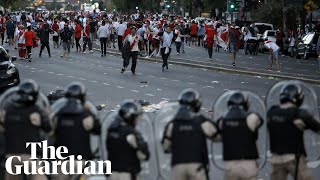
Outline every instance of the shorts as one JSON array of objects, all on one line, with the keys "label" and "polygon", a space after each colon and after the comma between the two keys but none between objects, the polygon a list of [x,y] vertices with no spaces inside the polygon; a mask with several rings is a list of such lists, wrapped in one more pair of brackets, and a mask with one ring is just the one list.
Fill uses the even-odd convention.
[{"label": "shorts", "polygon": [[8,39],[13,39],[14,38],[14,34],[7,34]]},{"label": "shorts", "polygon": [[193,38],[197,38],[198,36],[195,34],[191,34],[192,39]]},{"label": "shorts", "polygon": [[[278,60],[279,50],[275,50],[277,51],[273,51],[274,60],[278,61],[276,60]],[[270,53],[269,58],[269,60],[272,60],[272,57]]]},{"label": "shorts", "polygon": [[231,43],[229,44],[230,52],[233,53],[237,52],[237,44],[235,43]]}]

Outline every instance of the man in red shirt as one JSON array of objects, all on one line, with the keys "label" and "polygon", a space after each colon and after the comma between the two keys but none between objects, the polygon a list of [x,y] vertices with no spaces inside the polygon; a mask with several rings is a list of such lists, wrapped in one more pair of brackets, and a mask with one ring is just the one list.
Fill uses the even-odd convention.
[{"label": "man in red shirt", "polygon": [[2,42],[2,46],[4,42],[4,34],[6,29],[5,28],[5,19],[1,14],[0,17],[0,30]]},{"label": "man in red shirt", "polygon": [[208,51],[209,57],[212,61],[213,46],[214,42],[215,29],[214,31],[213,25],[214,24],[210,23],[206,26],[205,30],[206,42],[206,43]]},{"label": "man in red shirt", "polygon": [[197,40],[198,36],[197,35],[198,31],[198,27],[196,23],[194,22],[196,21],[192,21],[192,24],[190,26],[190,33],[192,40],[192,44],[194,44]]},{"label": "man in red shirt", "polygon": [[53,36],[53,40],[54,48],[59,48],[59,32],[60,34],[59,30],[59,26],[56,20],[55,20],[53,25],[52,26]]},{"label": "man in red shirt", "polygon": [[30,63],[31,61],[31,57],[32,53],[31,52],[33,45],[34,47],[34,42],[36,38],[36,37],[35,33],[31,30],[31,26],[29,26],[28,25],[27,30],[29,30],[24,33],[25,41],[25,45],[27,49],[28,57]]},{"label": "man in red shirt", "polygon": [[77,51],[81,52],[81,46],[79,40],[80,42],[82,30],[80,23],[82,23],[78,20],[76,20],[75,23],[75,30],[74,32],[76,44],[76,51],[79,52]]}]

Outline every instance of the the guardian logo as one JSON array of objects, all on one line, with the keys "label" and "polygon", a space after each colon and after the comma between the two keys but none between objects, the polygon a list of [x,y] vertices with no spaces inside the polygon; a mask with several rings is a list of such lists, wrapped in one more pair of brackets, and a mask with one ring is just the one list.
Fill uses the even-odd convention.
[{"label": "the guardian logo", "polygon": [[[62,154],[68,153],[68,149],[64,146],[59,147],[56,149],[52,146],[48,146],[47,141],[43,141],[40,143],[26,143],[26,148],[31,147],[31,157],[29,161],[21,161],[21,156],[12,156],[6,159],[5,166],[6,170],[9,174],[16,175],[24,174],[29,175],[33,175],[37,174],[44,175],[53,175],[58,174],[59,167],[61,172],[66,175],[86,174],[87,175],[96,175],[111,174],[111,161],[86,161],[82,160],[82,156],[80,155],[76,157],[73,155],[64,157]],[[38,148],[42,148],[42,157],[40,160],[37,156],[37,152]],[[12,162],[18,160],[22,165],[13,165]],[[50,157],[48,157],[48,152],[50,152]]]}]

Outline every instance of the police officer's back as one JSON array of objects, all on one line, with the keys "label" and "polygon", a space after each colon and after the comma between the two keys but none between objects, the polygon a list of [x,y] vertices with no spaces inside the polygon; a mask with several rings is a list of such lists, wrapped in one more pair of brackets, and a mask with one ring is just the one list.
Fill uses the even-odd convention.
[{"label": "police officer's back", "polygon": [[[40,96],[38,84],[32,80],[25,80],[16,88],[9,89],[8,93],[4,93],[1,104],[1,114],[0,121],[4,131],[6,147],[5,151],[7,158],[13,155],[21,156],[21,161],[29,161],[31,154],[30,148],[26,148],[26,142],[39,142],[43,140],[41,135],[41,131],[46,132],[50,132],[52,128],[51,123],[49,119],[49,104],[47,99],[45,99],[45,96]],[[46,177],[42,175],[35,175],[34,178],[37,179],[46,179]],[[9,180],[16,177],[7,173],[5,179]],[[18,165],[20,162],[13,162],[13,165]]]},{"label": "police officer's back", "polygon": [[148,160],[150,155],[147,143],[144,140],[140,133],[135,128],[138,119],[141,113],[140,108],[134,103],[129,101],[125,101],[121,106],[117,115],[112,123],[108,129],[108,131],[106,143],[108,155],[108,159],[112,162],[112,175],[107,179],[116,180],[134,180],[138,179],[138,175],[141,170],[140,161],[143,160]]},{"label": "police officer's back", "polygon": [[180,94],[179,99],[180,107],[173,120],[166,125],[161,143],[165,152],[172,154],[171,162],[172,168],[172,180],[208,180],[208,156],[206,139],[208,138],[214,140],[218,132],[217,128],[210,120],[203,116],[196,114],[200,111],[201,105],[201,98],[199,93],[192,89],[186,89]]},{"label": "police officer's back", "polygon": [[225,163],[225,180],[233,179],[246,180],[257,180],[258,168],[256,160],[259,158],[259,155],[257,147],[256,142],[258,138],[258,130],[261,125],[263,121],[258,114],[254,113],[248,111],[249,105],[247,98],[242,92],[236,92],[231,95],[227,103],[228,111],[224,116],[220,118],[218,123],[222,138],[223,148],[223,159]]},{"label": "police officer's back", "polygon": [[[82,155],[82,159],[89,160],[93,158],[93,156],[90,147],[90,134],[100,134],[100,124],[93,108],[96,108],[90,105],[88,101],[86,101],[86,89],[83,84],[78,82],[74,82],[67,86],[65,92],[65,96],[66,100],[62,102],[62,107],[54,114],[55,132],[55,146],[66,146],[68,149],[70,155]],[[55,103],[59,103],[62,101],[58,101]]]},{"label": "police officer's back", "polygon": [[[273,170],[271,174],[271,180],[285,180],[290,173],[294,177],[297,170],[298,170],[298,180],[309,180],[313,178],[311,172],[306,165],[306,150],[304,146],[304,129],[311,129],[312,131],[320,133],[320,125],[313,117],[310,113],[300,107],[304,100],[304,94],[302,88],[299,84],[289,84],[283,88],[280,95],[280,105],[272,106],[268,111],[267,117],[268,119],[268,127],[270,139],[270,147],[272,155],[272,160]],[[295,169],[298,165],[298,169]]]}]

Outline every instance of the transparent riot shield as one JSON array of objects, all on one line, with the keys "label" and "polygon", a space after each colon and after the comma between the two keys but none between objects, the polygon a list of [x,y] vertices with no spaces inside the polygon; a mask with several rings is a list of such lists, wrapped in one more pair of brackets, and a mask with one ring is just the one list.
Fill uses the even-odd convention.
[{"label": "transparent riot shield", "polygon": [[[147,161],[141,161],[141,164],[142,170],[139,175],[141,178],[141,180],[156,180],[157,177],[155,176],[158,172],[157,167],[157,163],[155,153],[155,146],[152,122],[150,117],[148,114],[144,113],[140,116],[136,128],[142,135],[142,136],[147,143],[149,148],[150,154],[150,159]],[[101,124],[101,137],[100,148],[101,152],[100,153],[103,160],[108,160],[107,146],[106,142],[108,130],[109,127],[114,120],[118,113],[118,109],[116,111],[108,113],[103,120]]]},{"label": "transparent riot shield", "polygon": [[179,104],[177,103],[167,103],[169,104],[156,113],[154,125],[155,127],[155,131],[156,143],[155,141],[156,146],[156,150],[158,165],[159,173],[157,179],[160,180],[166,180],[170,179],[171,165],[171,154],[168,154],[164,153],[161,142],[165,128],[165,127],[175,116],[179,108]]},{"label": "transparent riot shield", "polygon": [[[96,158],[100,155],[99,152],[99,146],[100,142],[98,137],[95,135],[90,134],[90,145],[91,151],[93,154],[95,159]],[[60,98],[51,105],[51,107],[53,115],[57,114],[63,107],[67,104],[68,100],[67,98]],[[94,116],[97,118],[98,118],[98,112],[96,106],[90,100],[86,100],[85,105],[84,103],[85,108],[89,110],[92,114]],[[82,103],[81,105],[79,101],[79,105],[78,109],[82,110]],[[52,139],[51,140],[52,142]]]},{"label": "transparent riot shield", "polygon": [[[221,95],[216,101],[212,109],[213,113],[213,121],[216,123],[227,114],[229,110],[228,105],[228,101],[231,96],[232,95],[237,92],[241,92],[247,98],[249,106],[248,111],[249,112],[258,114],[262,119],[264,121],[262,127],[260,127],[258,135],[258,139],[256,143],[258,148],[259,156],[258,163],[261,170],[264,166],[267,159],[267,143],[268,145],[267,136],[267,128],[265,120],[266,118],[266,111],[264,103],[259,96],[249,91],[244,91],[230,90]],[[220,170],[224,170],[223,149],[222,143],[212,143],[211,148],[211,159],[214,165]]]},{"label": "transparent riot shield", "polygon": [[[18,87],[13,87],[4,92],[0,97],[0,109],[3,108],[5,107],[3,106],[10,104],[10,103],[14,103],[16,98],[17,98],[18,94],[17,95]],[[37,99],[36,104],[38,107],[46,109],[50,107],[49,101],[44,93],[40,91]]]},{"label": "transparent riot shield", "polygon": [[[288,80],[290,81],[282,81],[274,85],[269,91],[267,95],[266,102],[267,110],[269,110],[272,106],[279,105],[280,105],[280,95],[283,88],[290,84],[295,84],[300,86],[304,95],[304,99],[302,104],[300,108],[305,110],[311,114],[312,114],[314,119],[320,122],[318,101],[317,95],[311,86],[304,83],[300,81],[292,80]],[[304,135],[305,142],[305,146],[307,153],[308,157],[307,157],[310,162],[315,161],[320,159],[320,137],[316,133],[308,131],[306,131]]]}]

